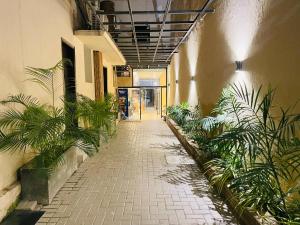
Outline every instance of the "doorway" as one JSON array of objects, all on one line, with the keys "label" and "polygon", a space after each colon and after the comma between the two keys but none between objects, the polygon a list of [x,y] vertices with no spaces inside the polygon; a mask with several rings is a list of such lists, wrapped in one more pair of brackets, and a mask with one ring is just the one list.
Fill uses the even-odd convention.
[{"label": "doorway", "polygon": [[161,118],[161,88],[150,88],[146,87],[148,88],[141,88],[141,95],[142,95],[141,99],[141,103],[142,119],[144,120],[148,120],[157,119]]},{"label": "doorway", "polygon": [[[76,107],[73,103],[76,103],[76,87],[75,66],[75,48],[70,46],[66,42],[62,41],[62,56],[63,60],[67,60],[68,62],[64,64],[64,90],[65,90],[64,94],[66,103],[70,103],[72,104],[67,104],[65,105],[67,113],[72,113],[70,114],[75,115]],[[74,121],[73,119],[72,124],[69,124],[69,126],[78,126],[78,122],[75,118],[77,118],[74,116]]]},{"label": "doorway", "polygon": [[103,78],[104,92],[104,96],[106,97],[108,93],[108,81],[107,68],[105,67],[103,67]]}]

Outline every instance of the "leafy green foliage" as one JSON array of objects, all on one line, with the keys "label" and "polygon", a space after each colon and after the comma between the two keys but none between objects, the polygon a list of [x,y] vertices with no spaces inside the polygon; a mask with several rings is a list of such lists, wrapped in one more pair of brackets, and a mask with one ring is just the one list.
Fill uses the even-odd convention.
[{"label": "leafy green foliage", "polygon": [[[240,202],[238,207],[245,208],[252,208],[263,214],[267,212],[283,223],[290,224],[296,224],[300,223],[299,211],[299,202],[295,201],[293,197],[299,194],[300,160],[300,142],[299,138],[300,118],[300,114],[293,114],[291,109],[286,110],[279,108],[275,108],[273,103],[275,91],[270,89],[264,94],[261,86],[257,91],[253,89],[249,90],[245,85],[233,84],[224,90],[211,116],[202,119],[190,120],[193,125],[189,125],[192,129],[186,129],[188,135],[198,142],[199,146],[210,154],[213,159],[206,164],[208,170],[215,171],[211,178],[213,182],[230,187],[236,194]],[[171,114],[175,118],[175,122],[183,120],[186,125],[187,118],[179,119]],[[172,113],[176,112],[178,116],[182,116],[175,109]]]},{"label": "leafy green foliage", "polygon": [[[39,162],[39,166],[43,167],[47,167],[56,162],[61,162],[61,155],[72,146],[77,146],[89,154],[98,150],[96,141],[97,133],[90,129],[85,129],[77,127],[66,128],[65,124],[70,120],[69,114],[65,113],[64,109],[58,108],[53,108],[50,106],[37,104],[37,102],[32,103],[32,101],[20,101],[23,99],[23,95],[18,96],[12,96],[5,100],[5,105],[8,105],[8,109],[0,114],[0,126],[1,130],[0,141],[0,151],[8,151],[12,152],[17,151],[25,151],[29,148],[35,150],[41,160]],[[9,99],[13,99],[12,103],[18,102],[19,106],[17,110],[9,104]],[[33,99],[28,97],[27,97],[27,99]]]},{"label": "leafy green foliage", "polygon": [[[33,150],[37,156],[33,161],[32,165],[41,168],[48,168],[50,173],[58,164],[63,163],[63,153],[73,146],[80,148],[89,155],[91,155],[98,151],[100,136],[103,136],[111,130],[111,125],[115,118],[116,108],[116,101],[113,96],[109,96],[103,101],[95,101],[81,95],[78,97],[79,101],[75,103],[65,102],[63,107],[55,107],[55,77],[58,76],[58,72],[63,69],[65,64],[70,62],[67,60],[62,60],[53,67],[46,69],[30,67],[26,68],[27,73],[31,76],[30,80],[40,85],[52,95],[52,105],[45,104],[41,104],[37,98],[21,94],[9,96],[7,99],[0,101],[1,104],[7,107],[4,111],[0,113],[0,151],[9,151],[9,152]],[[88,126],[80,127],[73,122],[79,120],[88,123]]]},{"label": "leafy green foliage", "polygon": [[28,80],[38,84],[40,86],[48,93],[51,95],[52,101],[52,105],[54,108],[55,104],[55,91],[62,85],[58,84],[57,87],[55,83],[55,78],[62,75],[58,73],[63,70],[65,66],[70,65],[68,66],[73,66],[71,61],[68,59],[62,59],[62,60],[57,63],[57,64],[50,68],[43,68],[27,67],[25,68],[26,72],[30,77]]},{"label": "leafy green foliage", "polygon": [[185,102],[184,102],[179,105],[173,106],[171,106],[167,108],[167,112],[170,118],[171,118],[180,126],[184,125],[191,113],[190,109],[189,108],[189,104]]},{"label": "leafy green foliage", "polygon": [[103,101],[97,100],[93,100],[83,95],[79,95],[77,99],[78,99],[77,106],[77,115],[83,122],[85,126],[95,130],[98,134],[99,138],[103,137],[105,139],[112,134],[111,128],[114,123],[116,116],[117,111],[117,107],[116,101],[114,97],[109,95]]}]

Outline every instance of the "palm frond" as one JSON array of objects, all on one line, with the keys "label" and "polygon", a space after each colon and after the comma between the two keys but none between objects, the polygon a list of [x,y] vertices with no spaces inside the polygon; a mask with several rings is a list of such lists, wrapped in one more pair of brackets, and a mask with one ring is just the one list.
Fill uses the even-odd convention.
[{"label": "palm frond", "polygon": [[9,104],[19,104],[25,107],[34,106],[38,106],[40,104],[38,99],[34,97],[30,96],[27,96],[21,93],[22,94],[15,95],[11,95],[7,97],[7,99],[0,101],[0,104],[6,105]]}]

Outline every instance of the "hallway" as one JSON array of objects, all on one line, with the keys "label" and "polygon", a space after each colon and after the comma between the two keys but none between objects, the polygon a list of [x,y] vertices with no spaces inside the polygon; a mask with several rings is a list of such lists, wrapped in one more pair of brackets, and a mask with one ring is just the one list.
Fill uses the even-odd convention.
[{"label": "hallway", "polygon": [[164,122],[160,120],[154,121],[132,122],[121,122],[116,136],[106,144],[98,154],[84,162],[79,169],[68,181],[56,196],[51,204],[42,208],[46,212],[37,224],[42,225],[110,225],[118,224],[131,225],[139,224],[143,225],[152,224],[158,225],[169,224],[236,224],[235,220],[222,201],[213,194],[206,179],[193,160],[185,152],[174,135]]}]

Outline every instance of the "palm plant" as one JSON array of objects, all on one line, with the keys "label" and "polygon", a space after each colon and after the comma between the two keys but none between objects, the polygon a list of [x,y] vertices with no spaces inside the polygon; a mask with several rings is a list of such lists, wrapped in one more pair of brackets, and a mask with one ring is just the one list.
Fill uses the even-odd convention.
[{"label": "palm plant", "polygon": [[[89,154],[96,150],[97,150],[95,138],[95,134],[92,130],[73,127],[67,130],[65,125],[70,119],[69,114],[65,113],[64,109],[54,107],[40,104],[37,98],[20,94],[14,96],[10,96],[5,100],[0,102],[3,105],[8,106],[8,110],[4,111],[0,116],[0,126],[1,130],[0,143],[0,151],[25,151],[30,148],[32,150],[39,156],[36,161],[38,162],[39,166],[47,167],[52,164],[54,165],[59,162],[61,162],[62,154],[72,146],[77,146]],[[17,105],[19,108],[13,107]]]},{"label": "palm plant", "polygon": [[196,129],[197,131],[199,126],[199,123],[203,117],[202,117],[201,113],[201,109],[199,105],[197,105],[190,110],[189,111],[185,119],[185,123],[182,125],[183,129],[186,133],[196,133]]},{"label": "palm plant", "polygon": [[61,75],[60,73],[64,68],[64,67],[68,65],[73,66],[71,61],[67,59],[62,59],[52,67],[48,68],[44,68],[26,67],[25,69],[27,74],[31,76],[28,80],[38,84],[40,86],[48,93],[51,95],[52,105],[52,107],[55,107],[56,90],[61,87],[62,84],[58,82],[58,84],[56,84],[57,77]]},{"label": "palm plant", "polygon": [[85,127],[90,127],[90,128],[95,130],[98,134],[98,140],[100,141],[101,137],[105,139],[109,136],[109,132],[113,122],[115,119],[115,111],[111,111],[115,108],[114,102],[112,97],[107,98],[103,101],[97,100],[96,101],[82,95],[79,95],[77,99],[78,99],[77,106],[77,116],[83,123]]},{"label": "palm plant", "polygon": [[189,104],[186,102],[184,102],[179,105],[173,106],[168,107],[167,110],[169,117],[173,119],[179,126],[182,126],[188,119],[191,113],[191,110],[189,108]]},{"label": "palm plant", "polygon": [[39,84],[52,95],[52,105],[45,104],[41,104],[37,98],[21,94],[10,96],[5,100],[1,101],[0,104],[8,107],[7,110],[0,114],[0,151],[25,151],[28,149],[34,150],[38,156],[35,161],[37,167],[47,167],[51,165],[55,165],[62,161],[62,154],[72,146],[77,146],[89,154],[98,150],[97,145],[97,134],[94,129],[88,128],[83,128],[76,126],[69,126],[74,120],[75,115],[69,112],[68,107],[55,107],[55,92],[56,88],[54,84],[58,71],[62,69],[67,60],[62,60],[53,67],[46,69],[28,67],[27,71],[31,76],[30,80]]},{"label": "palm plant", "polygon": [[296,185],[287,189],[287,184],[293,183],[299,178],[300,172],[300,149],[299,134],[300,114],[291,114],[289,110],[280,109],[279,115],[277,115],[273,106],[274,90],[269,90],[263,96],[261,86],[257,92],[253,89],[250,92],[246,86],[238,85],[234,84],[224,91],[213,113],[219,114],[219,118],[207,118],[203,120],[202,129],[215,132],[217,130],[222,132],[214,134],[206,143],[207,149],[215,153],[218,157],[207,164],[209,168],[215,168],[215,173],[212,179],[216,182],[220,182],[224,184],[228,182],[230,187],[237,193],[241,207],[249,207],[260,211],[261,213],[268,212],[281,221],[300,221],[299,216],[299,209],[296,214],[295,207],[295,203],[288,198],[300,190],[296,183]]}]

